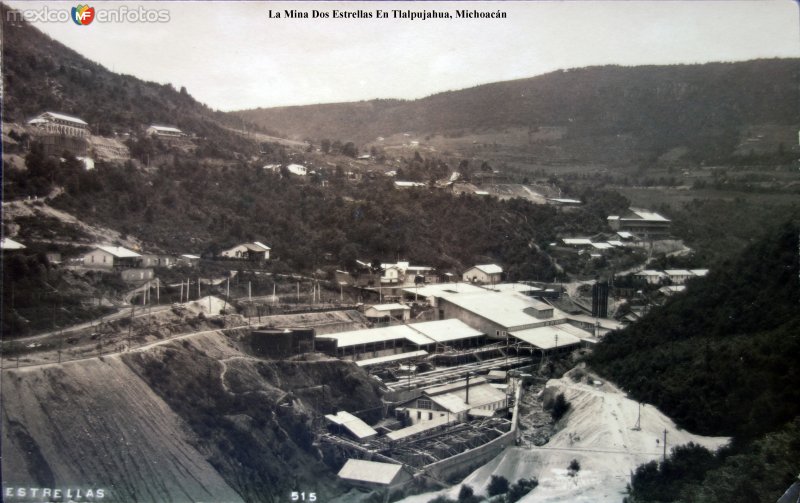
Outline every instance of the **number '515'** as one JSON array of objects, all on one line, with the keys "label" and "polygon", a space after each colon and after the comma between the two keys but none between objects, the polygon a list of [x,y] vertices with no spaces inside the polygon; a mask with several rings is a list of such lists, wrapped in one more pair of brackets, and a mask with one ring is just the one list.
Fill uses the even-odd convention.
[{"label": "number '515'", "polygon": [[315,492],[309,492],[311,493],[293,491],[291,494],[291,501],[304,501],[313,502],[317,501],[317,496]]}]

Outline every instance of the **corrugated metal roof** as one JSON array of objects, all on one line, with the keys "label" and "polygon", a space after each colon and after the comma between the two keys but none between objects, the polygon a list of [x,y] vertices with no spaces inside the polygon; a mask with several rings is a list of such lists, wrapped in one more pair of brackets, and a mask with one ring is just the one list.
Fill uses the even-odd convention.
[{"label": "corrugated metal roof", "polygon": [[338,474],[339,478],[375,484],[391,485],[402,469],[402,465],[354,459],[348,459]]},{"label": "corrugated metal roof", "polygon": [[588,338],[592,335],[567,323],[556,325],[551,325],[513,332],[510,335],[526,343],[545,350],[554,348],[555,346],[561,347],[580,344],[581,338],[575,334],[580,334]]},{"label": "corrugated metal roof", "polygon": [[180,133],[184,133],[179,129],[174,127],[155,125],[155,124],[150,126],[150,128],[152,128],[158,131],[165,132]]},{"label": "corrugated metal roof", "polygon": [[[511,291],[495,292],[484,290],[480,293],[474,293],[448,296],[443,299],[447,301],[484,318],[502,327],[510,328],[541,323],[543,321],[523,311],[527,308],[532,307],[541,310],[553,309],[550,305],[533,299],[523,294]],[[561,311],[554,310],[554,316],[558,317],[562,315]]]},{"label": "corrugated metal roof", "polygon": [[335,339],[339,348],[356,346],[366,344],[396,340],[401,340],[406,339],[417,345],[427,345],[435,342],[405,325],[398,325],[394,326],[384,327],[321,335],[317,338],[324,339]]},{"label": "corrugated metal roof", "polygon": [[410,310],[410,307],[402,304],[396,303],[391,303],[387,304],[381,304],[370,306],[370,309],[373,309],[377,311],[383,311],[406,310]]},{"label": "corrugated metal roof", "polygon": [[97,245],[95,248],[106,252],[118,258],[130,258],[141,257],[141,255],[133,251],[119,246],[115,246]]},{"label": "corrugated metal roof", "polygon": [[671,269],[663,271],[669,276],[692,276],[693,274],[688,270],[676,270]]},{"label": "corrugated metal roof", "polygon": [[363,440],[375,437],[379,433],[361,419],[345,411],[340,411],[334,415],[330,414],[325,416],[328,420],[345,428],[357,438]]},{"label": "corrugated metal roof", "polygon": [[88,125],[86,122],[79,118],[60,113],[52,112],[45,112],[36,118],[39,118],[48,115],[56,119],[62,120],[75,123],[84,125]]},{"label": "corrugated metal roof", "polygon": [[622,220],[640,220],[656,222],[670,222],[670,220],[655,212],[650,211],[645,209],[631,208],[629,209],[636,217],[626,217]]},{"label": "corrugated metal roof", "polygon": [[465,293],[478,293],[486,290],[479,286],[468,283],[460,282],[455,282],[451,283],[447,283],[429,284],[424,286],[403,288],[403,292],[410,295],[417,295],[423,297],[440,297]]},{"label": "corrugated metal roof", "polygon": [[424,350],[415,351],[367,359],[356,361],[356,365],[360,367],[365,367],[387,363],[390,363],[415,358],[422,357],[428,355],[428,352]]},{"label": "corrugated metal roof", "polygon": [[480,287],[487,290],[502,291],[515,291],[523,293],[528,292],[533,292],[543,290],[540,288],[536,287],[522,283],[497,283],[499,284],[488,285],[484,285]]},{"label": "corrugated metal roof", "polygon": [[591,239],[585,238],[563,238],[562,240],[564,244],[569,245],[584,245],[588,246],[592,244]]},{"label": "corrugated metal roof", "polygon": [[443,394],[430,395],[426,392],[424,394],[429,396],[430,400],[451,413],[456,414],[469,410],[476,407],[480,407],[500,402],[506,399],[506,394],[502,391],[485,382],[471,383],[469,389],[469,403],[465,402],[467,395],[467,390],[465,382],[461,381],[462,387]]},{"label": "corrugated metal roof", "polygon": [[409,328],[419,331],[425,336],[439,343],[465,339],[483,336],[482,332],[476,330],[457,319],[442,320],[418,323],[408,325]]},{"label": "corrugated metal roof", "polygon": [[473,267],[477,269],[486,274],[498,274],[503,272],[503,269],[499,265],[495,264],[485,264],[481,265],[477,265]]},{"label": "corrugated metal roof", "polygon": [[457,417],[435,417],[434,419],[420,422],[411,426],[387,433],[386,437],[392,441],[396,441],[404,439],[448,424],[457,422]]}]

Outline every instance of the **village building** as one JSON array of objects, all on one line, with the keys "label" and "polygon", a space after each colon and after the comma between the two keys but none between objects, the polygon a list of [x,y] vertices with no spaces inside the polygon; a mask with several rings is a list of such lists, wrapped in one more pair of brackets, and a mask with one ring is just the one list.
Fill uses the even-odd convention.
[{"label": "village building", "polygon": [[614,215],[608,216],[607,220],[609,225],[613,230],[618,232],[622,231],[627,232],[644,239],[664,239],[670,235],[670,229],[671,221],[658,213],[643,209],[631,208],[625,215]]},{"label": "village building", "polygon": [[46,133],[84,138],[90,135],[88,124],[82,119],[64,114],[47,111],[28,121],[28,125],[36,128]]},{"label": "village building", "polygon": [[434,272],[434,268],[426,266],[414,266],[406,261],[399,261],[396,263],[381,263],[382,274],[380,279],[382,285],[413,285],[419,283],[433,283],[438,282],[438,277]]},{"label": "village building", "polygon": [[364,314],[371,323],[383,323],[387,324],[393,321],[406,321],[410,319],[410,307],[397,303],[392,303],[388,304],[380,304],[367,307]]},{"label": "village building", "polygon": [[146,130],[146,134],[150,136],[160,137],[167,138],[178,138],[186,136],[184,132],[177,128],[173,127],[153,124],[149,126]]},{"label": "village building", "polygon": [[201,258],[199,255],[189,254],[181,254],[177,259],[177,265],[183,265],[191,267],[196,267],[199,265]]},{"label": "village building", "polygon": [[672,285],[682,285],[689,279],[695,276],[692,272],[688,270],[673,269],[663,270]]},{"label": "village building", "polygon": [[165,267],[170,268],[176,265],[178,261],[176,257],[168,255],[144,254],[143,253],[140,265],[143,267]]},{"label": "village building", "polygon": [[120,246],[97,245],[93,250],[83,255],[83,265],[88,268],[137,268],[141,266],[141,262],[142,256],[138,253]]},{"label": "village building", "polygon": [[396,415],[410,425],[431,421],[462,422],[472,418],[480,418],[491,417],[499,411],[504,411],[508,408],[509,400],[505,392],[489,383],[484,377],[476,377],[471,379],[468,375],[466,379],[423,389],[421,396],[409,401],[394,410]]},{"label": "village building", "polygon": [[666,276],[663,272],[655,270],[642,270],[634,275],[645,280],[648,284],[655,285],[661,284],[662,282],[666,280]]},{"label": "village building", "polygon": [[413,188],[424,187],[427,185],[421,182],[405,181],[401,181],[397,180],[399,181],[394,181],[394,187],[398,189],[408,189]]},{"label": "village building", "polygon": [[256,241],[256,242],[240,244],[226,250],[220,251],[220,257],[224,258],[241,260],[260,261],[269,260],[271,248],[260,242]]},{"label": "village building", "polygon": [[484,265],[477,265],[472,267],[463,273],[462,278],[466,282],[489,284],[500,283],[502,280],[502,268],[495,264],[486,264]]},{"label": "village building", "polygon": [[140,268],[128,268],[120,270],[120,277],[123,281],[135,283],[136,282],[152,280],[154,277],[154,272],[152,268]]}]

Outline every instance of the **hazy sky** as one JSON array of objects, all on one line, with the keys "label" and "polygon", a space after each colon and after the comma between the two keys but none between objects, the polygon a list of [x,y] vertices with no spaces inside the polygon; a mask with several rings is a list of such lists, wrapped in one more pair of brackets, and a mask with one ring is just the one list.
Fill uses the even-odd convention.
[{"label": "hazy sky", "polygon": [[[125,7],[168,11],[168,23],[100,22],[100,16],[87,27],[71,22],[33,22],[36,27],[92,60],[118,72],[187,89],[197,99],[220,110],[388,98],[411,99],[490,82],[529,77],[559,69],[602,64],[634,65],[746,60],[763,57],[800,57],[800,16],[797,2],[789,0],[735,1],[644,1],[396,2],[86,2],[99,11]],[[269,19],[268,11],[291,9],[307,12],[340,10],[369,12],[399,10],[451,12],[460,9],[507,12],[507,19],[451,20],[358,19]],[[69,9],[78,3],[9,1],[10,6],[23,9]]]}]

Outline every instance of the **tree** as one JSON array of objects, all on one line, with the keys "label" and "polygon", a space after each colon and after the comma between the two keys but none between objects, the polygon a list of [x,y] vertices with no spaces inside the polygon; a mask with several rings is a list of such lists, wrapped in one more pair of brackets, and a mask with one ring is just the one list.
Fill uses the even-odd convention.
[{"label": "tree", "polygon": [[330,152],[331,146],[331,141],[328,139],[323,139],[320,145],[321,149],[324,154],[328,154]]},{"label": "tree", "polygon": [[358,153],[358,149],[357,148],[353,142],[347,142],[342,148],[342,154],[353,158],[357,157]]},{"label": "tree", "polygon": [[492,475],[490,482],[487,489],[489,495],[494,496],[507,493],[509,489],[509,483],[507,479],[502,476]]}]

